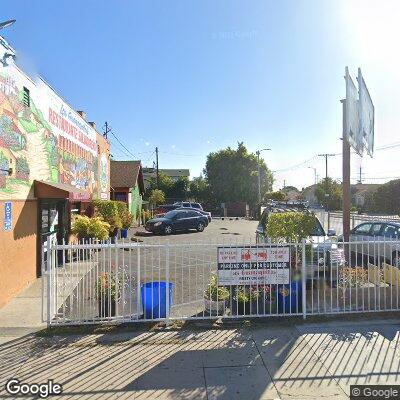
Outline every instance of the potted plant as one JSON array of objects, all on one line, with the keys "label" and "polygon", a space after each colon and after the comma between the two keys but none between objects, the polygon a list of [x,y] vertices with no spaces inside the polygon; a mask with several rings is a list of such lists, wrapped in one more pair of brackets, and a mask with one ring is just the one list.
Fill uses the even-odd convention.
[{"label": "potted plant", "polygon": [[122,224],[121,233],[121,238],[127,238],[128,236],[128,231],[131,226],[133,222],[133,216],[130,212],[126,211],[121,217]]},{"label": "potted plant", "polygon": [[87,216],[78,215],[74,217],[72,224],[72,233],[77,235],[79,241],[87,242],[91,239],[105,240],[109,237],[109,233],[110,225],[101,218],[99,217],[93,217],[91,218]]},{"label": "potted plant", "polygon": [[118,201],[114,201],[98,200],[94,202],[95,208],[95,215],[103,217],[101,218],[110,225],[109,231],[112,242],[115,242],[116,237],[118,233],[118,230],[122,227],[122,223],[119,211]]},{"label": "potted plant", "polygon": [[261,292],[260,287],[254,286],[238,286],[232,299],[232,306],[233,312],[237,315],[244,315],[257,314],[257,303],[261,296]]},{"label": "potted plant", "polygon": [[204,292],[205,311],[210,314],[224,315],[226,306],[226,302],[230,295],[230,293],[228,289],[224,287],[218,286],[218,280],[217,275],[213,273],[210,278],[210,282]]},{"label": "potted plant", "polygon": [[276,299],[275,286],[267,285],[263,286],[259,286],[259,289],[261,293],[259,300],[259,313],[267,314],[272,313],[270,314],[276,313]]},{"label": "potted plant", "polygon": [[115,276],[114,278],[114,273],[105,272],[98,277],[96,284],[96,291],[98,302],[98,307],[99,317],[105,318],[116,316],[117,286]]}]

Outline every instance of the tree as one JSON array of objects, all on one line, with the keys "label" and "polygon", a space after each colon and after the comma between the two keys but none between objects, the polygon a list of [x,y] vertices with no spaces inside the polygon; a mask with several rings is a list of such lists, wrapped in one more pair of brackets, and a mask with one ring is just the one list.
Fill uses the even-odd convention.
[{"label": "tree", "polygon": [[149,187],[145,196],[148,199],[154,189],[158,189],[162,191],[166,198],[176,200],[186,200],[189,188],[189,181],[187,177],[181,177],[177,180],[173,181],[171,177],[161,172],[159,173],[158,188],[157,185],[157,179],[154,177],[150,178]]},{"label": "tree", "polygon": [[273,192],[269,192],[265,194],[264,199],[266,201],[270,200],[283,201],[287,201],[287,195],[282,191],[277,191]]},{"label": "tree", "polygon": [[154,206],[165,202],[165,195],[163,191],[159,189],[153,189],[150,194],[149,199],[149,203]]},{"label": "tree", "polygon": [[207,180],[206,180],[201,176],[199,177],[195,177],[190,183],[189,189],[190,191],[189,193],[191,198],[198,202],[202,203],[206,203],[210,201],[211,195],[210,188]]},{"label": "tree", "polygon": [[367,211],[372,212],[392,214],[400,215],[400,205],[399,200],[400,194],[400,179],[397,180],[393,180],[381,185],[375,189],[370,191],[366,194],[365,199],[364,206]]},{"label": "tree", "polygon": [[[328,210],[337,210],[341,209],[342,192],[342,188],[341,184],[329,177],[324,179],[317,184],[315,191],[315,195],[320,203]],[[328,196],[325,195],[328,194]]]},{"label": "tree", "polygon": [[[207,157],[204,173],[209,185],[210,190],[215,199],[218,203],[227,202],[246,202],[253,208],[258,202],[258,164],[256,155],[248,152],[242,141],[235,150],[230,147],[219,151],[210,153]],[[264,161],[260,159],[261,192],[262,196],[268,191],[272,190],[273,177],[271,172],[267,167]]]}]

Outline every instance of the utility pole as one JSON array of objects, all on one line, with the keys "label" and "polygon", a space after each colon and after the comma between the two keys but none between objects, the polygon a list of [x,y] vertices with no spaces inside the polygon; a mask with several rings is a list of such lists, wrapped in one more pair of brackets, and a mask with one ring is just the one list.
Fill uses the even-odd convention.
[{"label": "utility pole", "polygon": [[326,198],[329,197],[328,190],[328,157],[331,157],[336,155],[334,154],[325,153],[323,154],[318,154],[318,156],[326,158],[325,159],[325,173],[326,171],[325,176],[325,196]]},{"label": "utility pole", "polygon": [[107,120],[105,123],[103,137],[106,139],[108,139],[108,134],[111,130],[111,128],[109,126]]},{"label": "utility pole", "polygon": [[257,159],[258,177],[258,200],[259,206],[261,203],[261,180],[260,161],[260,153],[263,151],[267,151],[272,149],[267,148],[265,149],[258,150],[256,151]]},{"label": "utility pole", "polygon": [[358,183],[361,184],[362,184],[362,168],[360,165],[359,172],[359,178]]},{"label": "utility pole", "polygon": [[155,150],[156,154],[156,180],[157,190],[159,187],[159,165],[158,152],[158,148],[157,146]]}]

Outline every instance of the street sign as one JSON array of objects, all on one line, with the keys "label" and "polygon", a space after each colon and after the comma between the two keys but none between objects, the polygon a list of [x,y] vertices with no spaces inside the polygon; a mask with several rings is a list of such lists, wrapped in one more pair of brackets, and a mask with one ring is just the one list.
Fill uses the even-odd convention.
[{"label": "street sign", "polygon": [[263,246],[231,247],[218,247],[218,283],[220,286],[241,285],[288,284],[290,279],[290,250],[289,246],[272,245],[261,245]]},{"label": "street sign", "polygon": [[12,230],[12,203],[10,202],[5,202],[4,205],[4,230],[7,231]]}]

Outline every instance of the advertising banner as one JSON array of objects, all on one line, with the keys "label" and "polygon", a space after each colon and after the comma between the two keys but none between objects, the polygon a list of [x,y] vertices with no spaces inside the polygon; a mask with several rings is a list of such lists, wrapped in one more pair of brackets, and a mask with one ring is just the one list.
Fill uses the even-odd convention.
[{"label": "advertising banner", "polygon": [[274,284],[285,284],[289,283],[290,277],[290,246],[268,245],[264,246],[230,247],[218,247],[218,281],[220,286],[235,285]]}]

